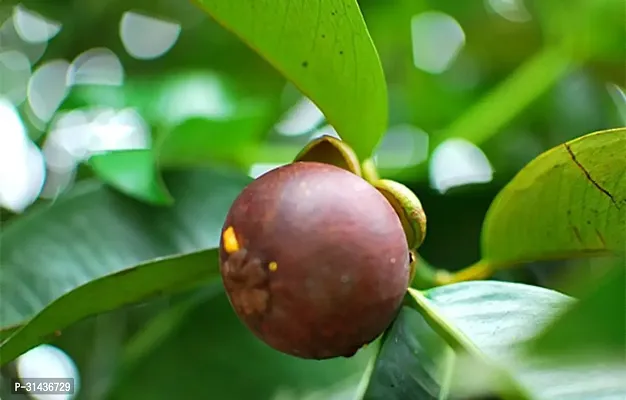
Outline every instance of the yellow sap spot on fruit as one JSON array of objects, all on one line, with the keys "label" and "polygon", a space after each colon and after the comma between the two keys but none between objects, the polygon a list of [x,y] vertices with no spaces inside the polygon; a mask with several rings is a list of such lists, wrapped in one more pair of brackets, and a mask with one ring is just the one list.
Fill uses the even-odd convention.
[{"label": "yellow sap spot on fruit", "polygon": [[223,236],[223,243],[225,251],[230,254],[239,251],[240,247],[235,234],[234,228],[231,226],[224,231]]},{"label": "yellow sap spot on fruit", "polygon": [[278,266],[276,262],[274,261],[273,261],[269,263],[269,270],[273,272],[277,270]]},{"label": "yellow sap spot on fruit", "polygon": [[302,188],[304,188],[308,185],[307,184],[305,181],[301,181],[303,182],[300,182],[299,186]]}]

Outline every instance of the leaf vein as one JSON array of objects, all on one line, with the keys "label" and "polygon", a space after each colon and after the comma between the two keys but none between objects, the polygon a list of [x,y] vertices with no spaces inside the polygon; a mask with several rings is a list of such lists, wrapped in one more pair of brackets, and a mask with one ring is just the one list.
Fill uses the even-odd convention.
[{"label": "leaf vein", "polygon": [[620,207],[611,193],[604,188],[592,178],[590,174],[586,168],[579,162],[568,143],[563,143],[572,160],[584,174],[589,181],[599,190],[610,199],[613,204],[616,208],[620,209]]}]

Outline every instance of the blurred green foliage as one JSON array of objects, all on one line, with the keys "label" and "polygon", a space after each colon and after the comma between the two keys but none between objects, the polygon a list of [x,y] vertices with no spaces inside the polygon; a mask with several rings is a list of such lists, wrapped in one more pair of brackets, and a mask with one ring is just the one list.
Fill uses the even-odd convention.
[{"label": "blurred green foliage", "polygon": [[[45,150],[62,116],[92,112],[96,106],[114,112],[134,110],[149,133],[147,149],[93,157],[88,166],[80,163],[69,187],[37,201],[24,215],[2,210],[3,229],[0,284],[2,289],[1,325],[21,322],[67,291],[90,280],[155,257],[216,246],[222,216],[254,168],[286,163],[327,123],[320,119],[296,134],[284,134],[277,125],[301,99],[301,93],[276,70],[301,54],[281,53],[281,47],[295,38],[272,37],[265,52],[283,60],[268,62],[192,3],[169,0],[123,2],[119,1],[27,0],[19,4],[61,24],[61,31],[43,46],[18,40],[9,23],[17,0],[0,3],[0,55],[19,50],[30,58],[32,72],[58,58],[70,62],[92,48],[108,48],[120,62],[123,73],[123,85],[80,84],[68,87],[54,118],[45,122],[33,116],[32,99],[16,105],[29,137]],[[382,175],[403,182],[418,194],[428,217],[428,236],[419,253],[436,266],[454,271],[480,260],[482,224],[489,205],[500,190],[528,162],[546,150],[587,133],[626,125],[624,3],[619,0],[572,0],[484,1],[366,0],[358,2],[381,62],[388,91],[388,128],[400,128],[400,135],[386,135],[376,150]],[[440,386],[428,372],[432,360],[447,354],[446,345],[427,328],[410,335],[428,321],[406,306],[387,337],[403,336],[403,340],[366,350],[353,359],[319,363],[292,359],[267,349],[236,320],[219,288],[211,286],[190,294],[174,295],[168,292],[147,303],[124,308],[86,320],[52,337],[52,343],[64,349],[78,365],[82,387],[79,399],[205,397],[208,392],[221,398],[314,399],[349,398],[372,354],[381,351],[365,398],[406,398],[407,382],[397,369],[403,359],[424,388]],[[415,66],[421,50],[412,34],[416,16],[435,11],[451,16],[463,30],[463,45],[448,67],[437,74]],[[343,125],[363,155],[385,133],[384,112],[367,110],[368,91],[345,94],[342,86],[321,89],[312,81],[302,88],[307,95],[344,105],[350,112]],[[434,158],[447,139],[463,139],[480,147],[493,170],[491,178],[438,191]],[[151,60],[134,57],[120,36],[121,21],[128,10],[180,24],[181,30],[171,50]],[[534,300],[523,298],[524,286],[498,296],[479,298],[472,312],[444,301],[445,288],[435,289],[429,300],[450,312],[447,317],[475,340],[481,321],[506,321],[507,307],[493,308],[493,300],[524,308],[532,314]],[[549,269],[535,262],[527,268],[499,271],[494,278],[555,288],[575,269],[578,283],[599,272],[594,263],[583,269],[578,262],[563,261]],[[598,307],[621,311],[619,278],[611,281],[615,288],[583,303],[564,318],[566,331],[587,322]],[[94,174],[124,193],[162,206],[177,199],[173,209],[144,205],[93,182]],[[520,242],[498,233],[494,250],[509,255],[519,249]],[[612,349],[621,349],[622,319],[604,329]],[[368,85],[378,69],[353,59],[350,65]],[[157,169],[217,168],[223,171],[165,174],[165,191]],[[254,36],[254,22],[280,29],[278,18],[258,21],[248,14],[248,35]],[[326,77],[336,75],[324,53],[318,73]],[[620,212],[608,231],[619,246]],[[574,343],[584,342],[589,332],[568,338]],[[74,306],[99,307],[80,297]],[[237,18],[237,9],[231,8],[222,20]],[[354,74],[341,70],[349,89]],[[431,39],[443,38],[447,32],[431,31]],[[433,49],[444,52],[446,46],[436,41]],[[545,243],[538,234],[533,249]],[[527,320],[510,321],[532,325],[532,315]],[[12,375],[11,367],[3,368],[4,377]],[[494,344],[485,339],[480,350]],[[405,386],[388,391],[388,384]],[[333,110],[335,122],[343,113]],[[206,7],[219,2],[202,0]]]}]

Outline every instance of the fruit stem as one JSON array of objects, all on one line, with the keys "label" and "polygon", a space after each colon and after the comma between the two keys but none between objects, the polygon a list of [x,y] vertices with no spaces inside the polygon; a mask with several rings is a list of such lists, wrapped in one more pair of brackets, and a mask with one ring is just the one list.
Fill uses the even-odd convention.
[{"label": "fruit stem", "polygon": [[380,176],[374,161],[371,157],[362,162],[361,167],[362,173],[364,179],[372,184],[380,179]]},{"label": "fruit stem", "polygon": [[494,272],[492,266],[484,260],[477,261],[478,262],[456,272],[450,272],[443,270],[436,271],[435,281],[437,286],[438,286],[467,281],[478,280],[489,278]]},{"label": "fruit stem", "polygon": [[410,287],[421,290],[424,290],[445,284],[450,274],[448,271],[434,267],[421,257],[421,255],[417,255],[418,258],[415,272],[415,276]]}]

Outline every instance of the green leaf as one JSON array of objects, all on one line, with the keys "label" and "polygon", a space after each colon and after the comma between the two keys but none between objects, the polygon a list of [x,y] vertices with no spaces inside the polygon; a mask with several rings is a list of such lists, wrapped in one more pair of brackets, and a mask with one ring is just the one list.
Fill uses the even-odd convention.
[{"label": "green leaf", "polygon": [[188,311],[181,325],[167,336],[158,346],[138,359],[134,357],[137,353],[133,350],[133,362],[118,371],[118,384],[106,398],[118,400],[145,398],[156,400],[168,400],[176,398],[210,398],[236,400],[266,400],[274,399],[297,400],[326,400],[334,398],[347,398],[355,389],[368,360],[374,350],[371,346],[358,352],[354,357],[320,361],[300,359],[275,351],[257,338],[242,324],[233,311],[226,296],[222,294],[201,302]]},{"label": "green leaf", "polygon": [[[519,356],[527,340],[533,337],[537,331],[551,322],[555,315],[573,302],[571,298],[551,290],[520,284],[484,281],[459,283],[429,290],[423,295],[411,288],[412,308],[404,307],[386,336],[363,399],[445,399],[452,395],[498,394],[505,399],[605,399],[620,398],[626,391],[623,381],[615,378],[626,371],[613,366],[589,365],[582,369],[573,369],[566,365],[548,367],[530,359],[524,359]],[[486,379],[494,372],[499,379]],[[584,382],[584,389],[571,383]]]},{"label": "green leaf", "polygon": [[270,1],[246,0],[234,2],[230,0],[195,0],[198,5],[224,26],[232,31],[293,83],[321,109],[329,122],[346,142],[353,147],[358,156],[363,159],[368,157],[386,130],[388,114],[386,83],[378,55],[355,0],[331,0],[309,1],[275,0]]},{"label": "green leaf", "polygon": [[83,182],[76,185],[69,194],[60,197],[55,203],[38,206],[23,217],[5,226],[0,234],[0,266],[0,326],[7,326],[28,320],[59,297],[90,281],[134,265],[163,256],[192,252],[217,246],[224,218],[232,202],[246,184],[250,182],[250,178],[229,171],[205,170],[165,174],[165,180],[177,204],[168,208],[154,207],[134,201],[111,190],[96,182]]},{"label": "green leaf", "polygon": [[213,164],[217,161],[240,161],[239,150],[256,143],[260,132],[264,131],[266,120],[266,115],[242,115],[237,117],[225,120],[201,118],[190,118],[175,127],[163,137],[156,148],[158,164],[164,167],[184,167]]},{"label": "green leaf", "polygon": [[3,365],[11,361],[32,348],[40,344],[56,332],[87,317],[117,309],[127,305],[144,301],[152,297],[179,292],[209,280],[217,280],[219,276],[219,263],[217,249],[212,249],[184,255],[155,260],[96,279],[76,288],[54,301],[34,317],[25,325],[0,345],[0,359]]},{"label": "green leaf", "polygon": [[171,205],[174,201],[161,179],[153,151],[149,149],[123,150],[109,152],[92,156],[88,161],[94,172],[99,178],[121,192],[140,200],[157,205]]},{"label": "green leaf", "polygon": [[367,390],[361,399],[397,400],[414,398],[419,399],[437,399],[441,389],[441,378],[439,370],[439,365],[448,350],[445,341],[435,334],[423,319],[413,310],[408,307],[403,307],[397,318],[385,337],[371,376],[366,378],[369,380]]},{"label": "green leaf", "polygon": [[211,286],[205,286],[192,292],[181,295],[182,298],[169,302],[168,306],[160,309],[158,313],[145,324],[142,329],[132,336],[128,342],[126,343],[121,364],[125,369],[139,367],[144,358],[148,356],[151,352],[170,337],[175,334],[180,326],[188,316],[197,306],[218,294],[222,291],[222,285],[213,285]]},{"label": "green leaf", "polygon": [[595,285],[581,300],[569,309],[532,342],[530,347],[531,353],[537,356],[559,358],[576,361],[603,361],[616,358],[626,364],[626,268],[623,260],[618,260],[615,265],[601,280],[599,285]]},{"label": "green leaf", "polygon": [[0,328],[0,343],[12,335],[24,325],[25,324],[14,324],[16,325],[7,326]]},{"label": "green leaf", "polygon": [[626,156],[626,129],[614,129],[590,134],[563,144],[544,153],[528,164],[496,197],[487,214],[482,233],[483,261],[495,267],[536,260],[580,257],[612,251],[623,252],[626,239]]}]

